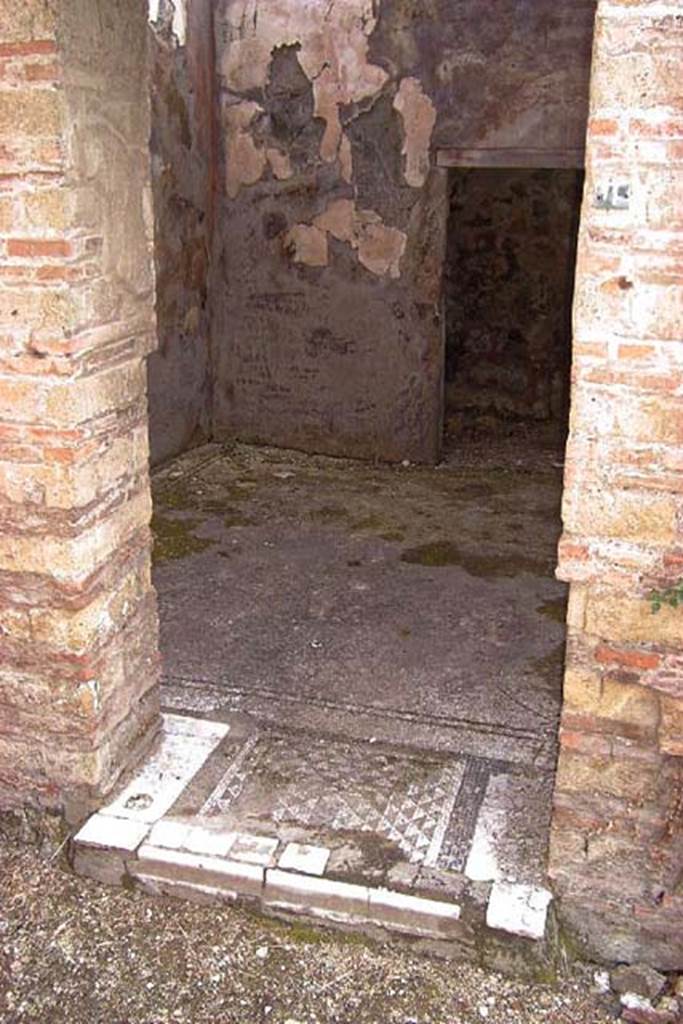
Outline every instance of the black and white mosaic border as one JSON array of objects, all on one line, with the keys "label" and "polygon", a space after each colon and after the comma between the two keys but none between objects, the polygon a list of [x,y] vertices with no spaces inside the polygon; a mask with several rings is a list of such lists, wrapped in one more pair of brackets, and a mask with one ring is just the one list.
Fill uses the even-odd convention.
[{"label": "black and white mosaic border", "polygon": [[[200,817],[191,822],[172,818],[173,805],[231,730],[229,724],[181,715],[165,714],[163,735],[157,750],[115,800],[90,817],[73,839],[74,866],[78,872],[115,885],[130,877],[149,891],[209,899],[253,900],[264,910],[305,915],[346,924],[370,924],[416,936],[468,941],[471,933],[458,903],[333,878],[326,875],[331,851],[328,847],[281,841],[279,837],[228,830],[217,821]],[[489,928],[534,940],[543,940],[551,894],[543,888],[500,878],[492,883],[486,911],[486,923]],[[471,767],[471,784],[479,791],[484,783]],[[476,821],[462,823],[468,835],[476,832]]]}]

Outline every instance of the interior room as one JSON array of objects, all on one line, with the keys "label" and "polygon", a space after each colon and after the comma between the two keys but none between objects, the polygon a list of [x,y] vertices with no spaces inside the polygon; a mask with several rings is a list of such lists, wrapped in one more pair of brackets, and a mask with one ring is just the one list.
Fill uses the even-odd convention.
[{"label": "interior room", "polygon": [[[440,120],[415,76],[387,89],[388,74],[369,58],[366,36],[355,37],[366,62],[334,118],[326,114],[307,74],[318,28],[309,24],[300,43],[272,45],[257,87],[233,48],[219,55],[218,124],[205,126],[188,75],[188,52],[173,27],[169,10],[156,19],[152,146],[160,346],[148,367],[154,508],[154,579],[160,612],[163,706],[230,722],[229,741],[191,802],[175,811],[332,849],[331,870],[340,877],[363,874],[383,885],[462,894],[467,886],[504,880],[544,886],[564,663],[566,585],[554,579],[568,411],[573,285],[583,175],[572,147],[497,147],[490,166],[475,166],[470,150],[450,148],[448,99]],[[204,188],[212,153],[220,168],[216,191]],[[335,153],[326,153],[325,116],[338,134]],[[392,26],[381,23],[379,48],[396,46]],[[574,134],[579,149],[583,106],[577,101]],[[218,19],[218,47],[231,33]]]},{"label": "interior room", "polygon": [[26,0],[0,15],[0,303],[0,809],[57,820],[74,870],[103,882],[205,901],[244,901],[255,910],[428,943],[484,965],[554,967],[571,948],[603,961],[681,968],[681,804],[683,757],[681,485],[680,19],[670,5],[614,0],[424,0],[58,0]]}]

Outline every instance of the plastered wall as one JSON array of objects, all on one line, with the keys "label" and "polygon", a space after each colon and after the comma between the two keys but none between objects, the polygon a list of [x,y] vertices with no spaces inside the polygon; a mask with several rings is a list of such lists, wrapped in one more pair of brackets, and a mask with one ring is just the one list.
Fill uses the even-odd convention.
[{"label": "plastered wall", "polygon": [[566,11],[553,3],[498,0],[482,12],[470,3],[351,0],[343,4],[312,0],[297,5],[269,0],[222,0],[215,12],[221,151],[217,227],[211,268],[213,429],[216,434],[358,456],[431,461],[437,456],[441,437],[444,342],[441,285],[448,213],[447,174],[436,168],[436,149],[510,147],[527,160],[547,152],[549,161],[581,161],[594,4],[579,2]]}]

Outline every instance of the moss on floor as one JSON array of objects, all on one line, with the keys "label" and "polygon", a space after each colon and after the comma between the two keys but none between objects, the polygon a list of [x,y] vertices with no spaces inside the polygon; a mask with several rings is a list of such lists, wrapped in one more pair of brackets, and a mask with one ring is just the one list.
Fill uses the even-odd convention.
[{"label": "moss on floor", "polygon": [[200,523],[196,518],[169,518],[157,513],[152,516],[151,527],[154,539],[152,560],[156,564],[165,560],[182,558],[192,554],[200,552],[213,545],[215,541],[195,536],[193,532]]},{"label": "moss on floor", "polygon": [[567,607],[567,600],[565,596],[561,598],[548,600],[537,606],[536,610],[541,614],[561,624],[566,623]]},{"label": "moss on floor", "polygon": [[448,540],[436,540],[402,551],[401,561],[428,567],[458,566],[473,576],[497,578],[502,577],[513,577],[523,572],[538,575],[548,574],[548,566],[541,560],[528,557],[517,552],[484,552],[473,550],[466,551]]}]

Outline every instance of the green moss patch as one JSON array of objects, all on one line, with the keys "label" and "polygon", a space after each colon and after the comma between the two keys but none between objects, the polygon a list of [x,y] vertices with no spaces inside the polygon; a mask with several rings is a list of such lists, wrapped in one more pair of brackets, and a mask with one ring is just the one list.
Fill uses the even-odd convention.
[{"label": "green moss patch", "polygon": [[428,567],[458,566],[473,576],[492,578],[514,577],[524,572],[539,576],[547,575],[549,567],[542,561],[511,552],[480,552],[475,550],[465,551],[449,541],[439,540],[404,550],[401,556],[401,561]]},{"label": "green moss patch", "polygon": [[548,600],[537,606],[536,611],[545,616],[550,618],[559,623],[563,624],[566,622],[567,606],[567,600],[564,598],[552,599]]},{"label": "green moss patch", "polygon": [[153,562],[158,563],[165,560],[182,558],[202,551],[215,543],[213,540],[196,537],[192,532],[200,524],[198,520],[189,518],[181,519],[170,518],[155,514],[152,518],[151,527],[154,539],[153,552]]}]

